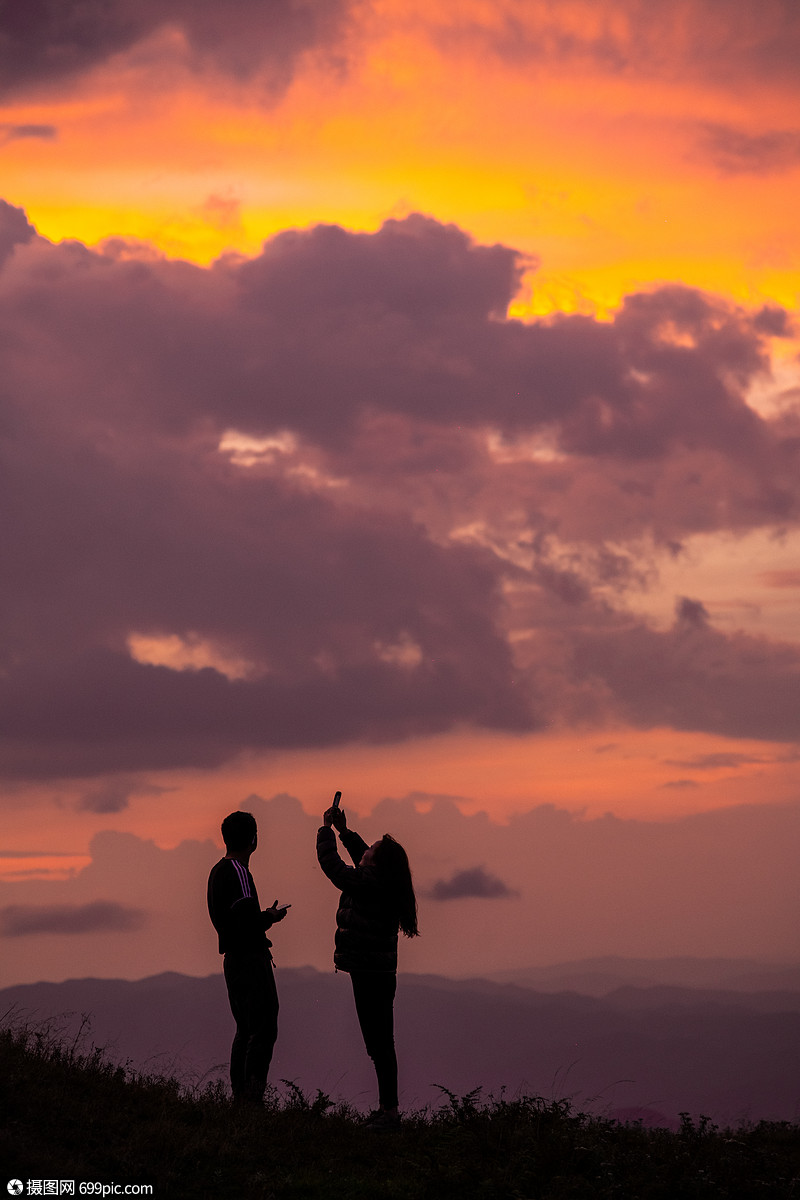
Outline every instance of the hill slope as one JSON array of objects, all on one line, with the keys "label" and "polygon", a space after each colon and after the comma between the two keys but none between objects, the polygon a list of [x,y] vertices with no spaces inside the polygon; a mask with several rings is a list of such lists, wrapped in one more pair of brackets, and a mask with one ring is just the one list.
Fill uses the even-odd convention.
[{"label": "hill slope", "polygon": [[[672,988],[621,988],[605,997],[539,993],[528,988],[482,980],[456,981],[434,976],[401,976],[397,1004],[397,1038],[401,1069],[402,1106],[407,1109],[431,1103],[439,1096],[438,1084],[460,1095],[482,1086],[484,1095],[531,1093],[558,1100],[568,1096],[583,1108],[606,1114],[642,1107],[655,1110],[665,1124],[676,1124],[681,1110],[736,1124],[743,1120],[798,1120],[800,1110],[800,994],[787,992],[746,993]],[[136,982],[94,979],[21,986],[0,991],[0,1013],[16,1008],[38,1020],[60,1013],[63,1031],[73,1037],[85,1014],[91,1014],[92,1036],[116,1061],[197,1081],[225,1075],[233,1026],[221,977],[195,978],[167,973]],[[318,1088],[367,1110],[373,1103],[374,1079],[357,1027],[348,978],[304,968],[278,971],[281,1004],[280,1033],[271,1074],[272,1081],[288,1079],[312,1094]]]},{"label": "hill slope", "polygon": [[0,1104],[6,1119],[0,1130],[0,1160],[8,1179],[73,1181],[76,1191],[90,1183],[94,1195],[102,1185],[150,1187],[155,1197],[279,1200],[485,1199],[576,1200],[626,1197],[638,1200],[701,1200],[722,1195],[734,1200],[765,1194],[780,1200],[795,1196],[800,1170],[800,1128],[766,1123],[731,1133],[685,1119],[679,1133],[626,1126],[580,1114],[565,1104],[526,1098],[481,1106],[468,1097],[447,1096],[443,1107],[408,1119],[397,1134],[374,1134],[362,1128],[352,1113],[318,1094],[311,1102],[295,1088],[285,1104],[273,1102],[265,1109],[235,1109],[216,1087],[189,1096],[175,1081],[139,1077],[106,1063],[98,1053],[82,1052],[36,1033],[0,1033]]}]

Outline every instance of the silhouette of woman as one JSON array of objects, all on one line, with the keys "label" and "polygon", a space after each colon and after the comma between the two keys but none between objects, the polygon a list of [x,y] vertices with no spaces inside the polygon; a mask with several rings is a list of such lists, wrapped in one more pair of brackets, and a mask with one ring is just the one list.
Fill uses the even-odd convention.
[{"label": "silhouette of woman", "polygon": [[[356,1009],[366,1049],[375,1066],[379,1093],[379,1108],[370,1115],[366,1128],[389,1129],[399,1125],[397,1063],[394,1041],[394,1000],[396,989],[398,930],[408,937],[418,936],[417,905],[407,856],[403,847],[388,834],[370,846],[347,825],[344,811],[333,806],[325,811],[317,837],[317,857],[323,871],[341,893],[337,916],[334,961],[337,969],[350,973]],[[349,866],[340,858],[332,826],[335,827],[355,866]]]}]

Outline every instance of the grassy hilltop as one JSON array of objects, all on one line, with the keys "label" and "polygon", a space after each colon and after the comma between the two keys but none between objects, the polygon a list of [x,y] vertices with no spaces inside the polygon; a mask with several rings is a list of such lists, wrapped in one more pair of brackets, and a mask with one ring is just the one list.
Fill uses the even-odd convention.
[{"label": "grassy hilltop", "polygon": [[511,1200],[571,1200],[612,1197],[628,1200],[692,1200],[696,1197],[800,1197],[800,1126],[767,1122],[732,1130],[685,1118],[678,1132],[617,1123],[577,1112],[567,1103],[528,1097],[512,1100],[443,1094],[442,1107],[410,1115],[399,1133],[372,1133],[360,1128],[358,1115],[320,1093],[311,1099],[290,1084],[283,1100],[273,1095],[264,1110],[235,1110],[218,1084],[202,1090],[188,1089],[177,1080],[139,1074],[107,1062],[101,1051],[68,1044],[44,1030],[18,1029],[0,1031],[0,1109],[6,1118],[0,1129],[0,1187],[9,1179],[73,1179],[79,1183],[152,1184],[154,1198],[230,1197],[239,1200],[375,1200],[392,1197],[466,1200],[495,1197]]}]

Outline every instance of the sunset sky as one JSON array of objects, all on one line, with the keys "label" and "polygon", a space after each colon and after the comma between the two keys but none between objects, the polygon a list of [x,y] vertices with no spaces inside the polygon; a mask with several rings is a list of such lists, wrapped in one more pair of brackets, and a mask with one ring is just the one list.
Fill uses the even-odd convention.
[{"label": "sunset sky", "polygon": [[470,974],[598,954],[799,957],[796,852],[800,815],[800,9],[793,0],[180,0],[8,4],[0,17],[0,545],[3,584],[0,629],[0,982],[218,969],[203,893],[226,811],[250,806],[265,830],[253,869],[265,905],[278,896],[294,908],[276,936],[284,965],[330,964],[334,897],[314,865],[313,831],[335,788],[368,841],[389,829],[407,844],[421,897],[423,939],[404,948],[404,969]]}]

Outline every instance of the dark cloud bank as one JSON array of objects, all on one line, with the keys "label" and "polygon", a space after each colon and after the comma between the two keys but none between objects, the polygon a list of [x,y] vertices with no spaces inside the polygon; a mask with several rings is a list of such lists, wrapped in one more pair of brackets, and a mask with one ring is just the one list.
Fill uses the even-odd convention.
[{"label": "dark cloud bank", "polygon": [[211,68],[237,80],[261,80],[267,94],[280,94],[292,80],[297,63],[308,51],[335,45],[341,33],[348,5],[337,0],[227,0],[223,6],[212,0],[60,0],[31,0],[3,5],[0,15],[0,96],[11,96],[37,88],[68,84],[117,55],[142,47],[150,37],[170,30],[179,34],[178,44],[143,57],[145,64],[160,56],[180,60],[194,72]]},{"label": "dark cloud bank", "polygon": [[[162,83],[177,70],[220,74],[232,81],[257,82],[266,99],[282,95],[309,53],[321,55],[334,71],[341,71],[349,54],[364,40],[386,30],[386,13],[376,15],[368,3],[356,5],[347,0],[230,0],[68,0],[29,0],[3,5],[0,15],[0,96],[9,97],[44,89],[67,88],[91,71],[128,54]],[[741,93],[750,86],[774,83],[796,87],[800,73],[800,19],[794,0],[731,0],[710,5],[707,0],[663,0],[658,5],[636,0],[596,0],[577,22],[570,4],[516,0],[499,0],[483,12],[452,5],[433,7],[423,28],[448,57],[463,48],[497,57],[510,66],[587,71],[648,81],[654,78],[670,83],[689,79]]]},{"label": "dark cloud bank", "polygon": [[[527,325],[504,317],[526,264],[511,248],[476,245],[459,229],[416,215],[362,235],[327,226],[279,234],[253,259],[224,258],[208,269],[158,259],[146,248],[114,240],[97,252],[74,241],[53,245],[36,236],[21,210],[0,204],[0,562],[0,766],[7,777],[43,777],[222,763],[240,750],[396,739],[468,725],[522,731],[556,723],[617,720],[789,740],[800,735],[800,648],[716,630],[700,598],[681,598],[672,630],[658,631],[626,609],[625,593],[649,584],[655,553],[676,553],[692,533],[793,527],[800,499],[800,414],[792,408],[767,421],[745,403],[746,389],[769,369],[769,340],[790,330],[783,310],[742,311],[706,294],[677,286],[628,297],[612,322],[562,315]],[[135,639],[169,638],[206,653],[192,668],[138,649]],[[113,812],[126,798],[90,792],[87,807]]]}]

